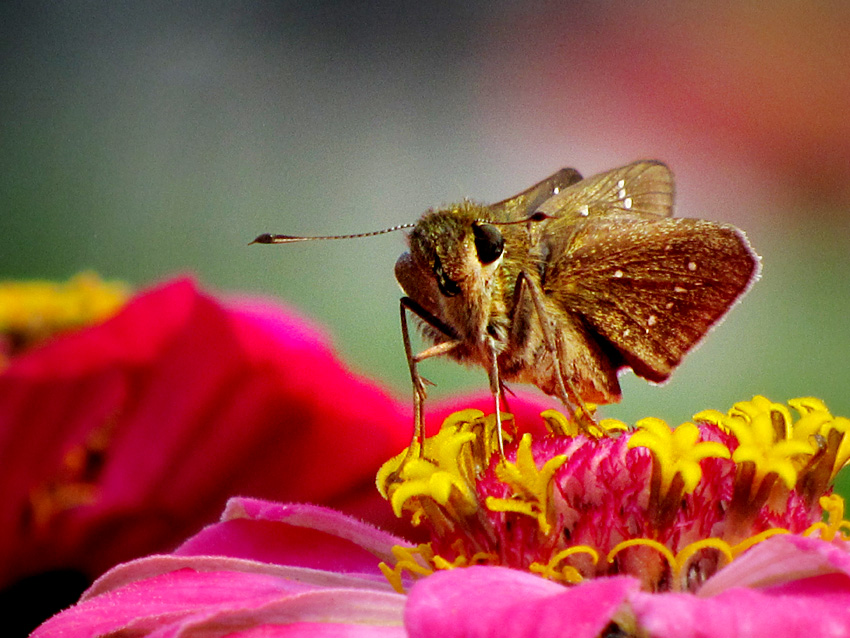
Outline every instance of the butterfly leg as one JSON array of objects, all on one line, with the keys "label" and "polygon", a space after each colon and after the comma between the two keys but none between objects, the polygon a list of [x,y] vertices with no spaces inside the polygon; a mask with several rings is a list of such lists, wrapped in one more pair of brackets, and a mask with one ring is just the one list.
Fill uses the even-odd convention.
[{"label": "butterfly leg", "polygon": [[542,298],[543,293],[530,276],[522,270],[518,276],[515,291],[516,300],[511,325],[515,327],[520,326],[518,314],[523,311],[525,298],[530,298],[534,311],[537,316],[547,350],[551,353],[555,361],[556,392],[559,399],[566,405],[574,409],[581,409],[582,413],[587,415],[585,404],[575,386],[571,383],[564,367],[564,362],[568,359],[562,335],[552,324],[547,317]]},{"label": "butterfly leg", "polygon": [[503,384],[499,372],[497,354],[495,346],[491,339],[489,351],[489,360],[488,375],[491,393],[494,399],[494,412],[496,420],[496,427],[499,451],[502,459],[505,459],[502,431],[501,409]]},{"label": "butterfly leg", "polygon": [[576,418],[579,425],[586,431],[597,424],[591,412],[587,407],[587,403],[583,400],[575,387],[569,379],[562,367],[564,361],[566,361],[568,356],[562,333],[559,331],[555,331],[557,353],[556,358],[558,362],[558,371],[562,388],[565,382],[566,387],[575,399],[575,406],[581,410]]},{"label": "butterfly leg", "polygon": [[509,386],[508,386],[501,380],[501,402],[505,412],[512,413],[510,406],[509,400],[508,396],[516,396]]},{"label": "butterfly leg", "polygon": [[[421,459],[424,454],[425,429],[424,424],[424,402],[427,394],[425,386],[426,380],[418,374],[417,364],[422,360],[449,352],[462,343],[448,327],[410,298],[405,297],[400,300],[400,316],[403,341],[413,387],[414,425],[414,430],[411,442],[402,465],[412,456],[414,448],[418,450],[418,455]],[[423,321],[446,335],[449,340],[430,347],[417,354],[413,353],[407,316],[407,312],[412,312]]]}]

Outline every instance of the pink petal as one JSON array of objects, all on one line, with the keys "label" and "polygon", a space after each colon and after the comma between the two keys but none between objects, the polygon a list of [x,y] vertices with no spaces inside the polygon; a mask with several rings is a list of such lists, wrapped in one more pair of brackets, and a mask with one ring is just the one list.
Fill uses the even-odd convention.
[{"label": "pink petal", "polygon": [[847,544],[841,541],[830,543],[814,538],[810,538],[794,535],[777,535],[759,543],[730,564],[722,569],[705,583],[697,594],[702,597],[711,597],[731,587],[744,587],[757,588],[780,584],[829,573],[839,573],[850,576],[850,551]]},{"label": "pink petal", "polygon": [[476,566],[436,573],[416,583],[411,590],[405,614],[405,625],[411,637],[438,636],[442,637],[509,636],[513,638],[565,635],[577,638],[598,636],[608,624],[629,593],[638,590],[637,580],[626,578],[610,578],[593,580],[570,589],[528,573],[497,567]]},{"label": "pink petal", "polygon": [[229,638],[404,638],[408,635],[404,627],[355,625],[343,624],[295,623],[283,626],[262,626],[232,634]]},{"label": "pink petal", "polygon": [[220,523],[209,526],[188,540],[175,551],[176,555],[208,555],[215,554],[259,560],[274,563],[340,571],[354,571],[380,573],[377,567],[379,561],[394,561],[391,551],[392,545],[408,545],[409,541],[384,532],[373,526],[327,508],[300,504],[283,504],[255,499],[235,498],[230,500]]},{"label": "pink petal", "polygon": [[379,578],[370,574],[337,572],[262,562],[245,559],[216,556],[194,556],[154,555],[118,565],[96,580],[92,586],[82,595],[81,602],[117,590],[127,585],[184,569],[190,569],[197,572],[223,572],[227,571],[271,576],[315,587],[332,588],[353,588],[388,592],[393,590],[383,575]]},{"label": "pink petal", "polygon": [[629,599],[640,626],[654,636],[706,638],[758,637],[763,636],[799,637],[850,635],[850,556],[845,542],[829,543],[818,539],[789,535],[771,537],[752,548],[705,583],[696,596],[684,594],[633,594]]},{"label": "pink petal", "polygon": [[685,594],[633,594],[629,599],[639,626],[652,636],[658,638],[759,638],[767,636],[786,638],[811,638],[817,636],[850,636],[850,578],[844,575],[831,574],[807,579],[783,586],[761,590],[738,588],[729,589],[714,597],[708,599]]},{"label": "pink petal", "polygon": [[211,636],[225,635],[234,631],[265,625],[298,622],[336,622],[354,624],[400,625],[405,596],[392,592],[372,589],[323,587],[260,573],[233,571],[215,571],[199,572],[192,569],[181,569],[133,582],[87,599],[45,623],[33,634],[34,638],[72,637],[81,638],[98,636],[111,632],[145,635],[157,631],[164,635],[173,629]]},{"label": "pink petal", "polygon": [[133,626],[137,629],[144,627],[149,631],[159,626],[175,622],[206,609],[225,608],[256,607],[268,601],[294,594],[304,587],[272,576],[229,572],[209,572],[201,573],[188,569],[170,572],[128,585],[82,602],[44,624],[33,636],[54,636],[67,632],[75,637],[92,636]]}]

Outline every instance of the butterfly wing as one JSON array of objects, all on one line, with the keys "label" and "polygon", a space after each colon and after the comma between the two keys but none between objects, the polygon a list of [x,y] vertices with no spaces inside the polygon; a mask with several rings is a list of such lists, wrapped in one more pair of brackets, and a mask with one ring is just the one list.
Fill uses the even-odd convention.
[{"label": "butterfly wing", "polygon": [[[644,218],[592,217],[576,222],[571,232],[548,236],[549,256],[541,280],[543,293],[566,312],[579,318],[599,337],[603,349],[622,358],[613,362],[616,366],[629,365],[639,376],[658,382],[665,380],[683,357],[729,309],[757,276],[759,261],[743,234],[733,227],[703,220],[654,217],[651,204],[645,209],[651,213]],[[599,191],[611,193],[607,186]]]},{"label": "butterfly wing", "polygon": [[672,213],[674,186],[672,174],[667,166],[658,161],[641,161],[581,180],[561,190],[539,205],[536,211],[565,221],[589,217],[604,217],[612,215],[622,215],[642,217],[669,217]]},{"label": "butterfly wing", "polygon": [[565,168],[518,194],[489,206],[490,218],[494,221],[513,221],[527,218],[542,204],[548,200],[554,195],[563,191],[573,184],[580,182],[582,177],[574,168]]}]

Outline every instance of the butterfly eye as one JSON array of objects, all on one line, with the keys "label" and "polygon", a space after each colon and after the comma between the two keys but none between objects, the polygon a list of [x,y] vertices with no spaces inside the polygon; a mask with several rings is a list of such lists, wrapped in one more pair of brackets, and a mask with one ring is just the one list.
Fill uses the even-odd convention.
[{"label": "butterfly eye", "polygon": [[486,265],[494,262],[502,255],[504,247],[504,239],[501,233],[495,226],[488,224],[474,224],[472,227],[477,254],[481,264]]},{"label": "butterfly eye", "polygon": [[439,256],[435,256],[434,272],[440,292],[447,297],[452,297],[458,295],[461,291],[459,284],[447,276],[444,271]]}]

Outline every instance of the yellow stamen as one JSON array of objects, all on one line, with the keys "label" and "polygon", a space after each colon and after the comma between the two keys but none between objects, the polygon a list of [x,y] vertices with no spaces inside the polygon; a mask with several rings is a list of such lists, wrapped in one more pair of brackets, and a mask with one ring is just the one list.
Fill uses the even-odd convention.
[{"label": "yellow stamen", "polygon": [[496,467],[496,476],[513,490],[512,498],[500,498],[488,497],[485,503],[490,511],[515,512],[535,517],[543,534],[549,534],[552,526],[551,518],[554,514],[550,504],[552,480],[555,473],[567,460],[566,455],[558,455],[549,459],[542,468],[538,469],[531,448],[531,434],[525,434],[517,447],[516,464],[506,460]]},{"label": "yellow stamen", "polygon": [[557,553],[551,557],[547,564],[543,564],[535,561],[529,566],[529,570],[542,576],[547,579],[568,584],[575,584],[584,580],[584,577],[578,569],[570,565],[559,566],[565,559],[573,555],[581,553],[589,555],[593,565],[597,565],[599,558],[598,552],[590,546],[573,546]]},{"label": "yellow stamen", "polygon": [[420,498],[429,498],[443,507],[451,507],[454,514],[461,517],[474,514],[479,506],[474,490],[476,475],[476,463],[467,449],[479,439],[478,435],[470,429],[472,423],[483,418],[481,411],[466,411],[454,414],[447,419],[438,434],[426,440],[423,458],[408,458],[404,451],[383,465],[378,474],[377,485],[382,495],[389,499],[397,516],[405,509],[411,510],[416,518],[423,515]]},{"label": "yellow stamen", "polygon": [[771,528],[760,533],[749,537],[731,547],[732,554],[736,558],[742,553],[748,549],[765,540],[776,535],[789,534],[789,530],[782,528]]},{"label": "yellow stamen", "polygon": [[676,583],[676,589],[683,590],[687,588],[687,583],[683,577],[686,568],[692,558],[696,553],[706,549],[715,549],[725,557],[727,564],[733,561],[734,557],[732,549],[728,543],[718,538],[709,538],[691,543],[684,547],[676,554],[674,576]]},{"label": "yellow stamen", "polygon": [[719,428],[729,434],[729,429],[725,424],[725,420],[729,417],[725,414],[715,409],[709,409],[698,412],[692,416],[695,422],[711,424]]},{"label": "yellow stamen", "polygon": [[612,564],[617,554],[629,547],[644,546],[654,549],[665,558],[670,568],[673,578],[673,589],[680,592],[687,584],[683,577],[685,569],[695,554],[705,549],[715,549],[726,558],[727,562],[731,562],[742,553],[753,546],[772,536],[789,532],[785,530],[776,528],[751,537],[734,546],[730,546],[727,542],[719,538],[707,538],[687,545],[675,554],[660,542],[649,539],[641,538],[624,541],[615,546],[607,555],[607,561]]},{"label": "yellow stamen", "polygon": [[[776,474],[790,490],[797,481],[797,470],[792,459],[797,455],[812,454],[814,450],[811,444],[805,441],[778,438],[781,434],[790,435],[790,422],[784,419],[787,409],[783,411],[761,412],[754,414],[750,420],[730,418],[727,423],[730,429],[738,440],[739,444],[732,456],[732,460],[739,465],[748,461],[755,464],[754,489],[771,473]],[[776,414],[781,414],[783,418],[778,420]]]},{"label": "yellow stamen", "polygon": [[821,459],[823,463],[806,469],[816,450],[814,443],[818,443],[818,439],[811,435],[824,420],[815,413],[822,405],[816,400],[802,399],[788,403],[805,415],[804,423],[794,423],[788,407],[770,401],[762,396],[756,396],[750,401],[736,403],[726,416],[714,411],[705,411],[695,415],[695,419],[720,424],[737,439],[738,444],[731,457],[738,467],[733,496],[729,506],[725,536],[730,541],[745,538],[755,516],[771,497],[781,502],[783,492],[804,484],[809,487],[801,490],[802,495],[811,494],[811,500],[823,492],[827,485],[825,464],[831,466],[829,459]]},{"label": "yellow stamen", "polygon": [[729,410],[729,417],[732,419],[740,419],[746,422],[751,422],[760,415],[778,413],[782,419],[776,422],[776,439],[786,439],[790,438],[790,424],[792,420],[789,410],[785,405],[772,402],[764,396],[757,395],[750,401],[738,402]]},{"label": "yellow stamen", "polygon": [[827,515],[827,521],[815,523],[802,533],[805,536],[810,536],[820,531],[819,535],[823,540],[832,541],[837,534],[843,540],[850,540],[850,522],[844,519],[845,504],[843,498],[836,494],[830,494],[820,498],[819,503],[821,507]]},{"label": "yellow stamen", "polygon": [[435,567],[442,570],[468,566],[472,565],[491,564],[498,562],[498,557],[491,552],[477,552],[470,557],[460,554],[454,560],[450,560],[438,555],[434,555],[433,562]]},{"label": "yellow stamen", "polygon": [[680,508],[680,504],[683,494],[692,493],[702,477],[700,461],[706,458],[729,458],[730,454],[728,449],[720,443],[709,441],[698,442],[700,435],[698,428],[692,423],[683,423],[673,431],[664,420],[651,417],[640,420],[636,424],[638,431],[631,435],[627,445],[630,449],[640,447],[649,449],[653,459],[652,474],[649,499],[649,513],[657,529],[666,528],[673,520]]},{"label": "yellow stamen", "polygon": [[628,448],[644,447],[649,449],[661,468],[662,490],[668,490],[676,474],[681,475],[684,493],[692,493],[702,476],[702,470],[699,463],[704,458],[729,458],[730,454],[728,449],[720,443],[709,441],[697,442],[700,436],[699,431],[693,423],[684,423],[674,429],[670,428],[667,423],[660,419],[649,417],[636,422],[638,431],[631,436],[628,443]]},{"label": "yellow stamen", "polygon": [[642,538],[637,538],[620,542],[610,551],[606,557],[607,563],[613,563],[615,556],[628,547],[637,546],[646,546],[655,549],[666,559],[671,567],[675,566],[675,556],[666,546],[659,542],[652,539]]},{"label": "yellow stamen", "polygon": [[822,430],[830,426],[832,430],[840,432],[842,436],[840,445],[836,455],[836,459],[831,476],[831,480],[834,480],[839,471],[845,467],[850,463],[850,438],[847,434],[850,430],[850,419],[843,417],[835,417],[831,423],[823,426]]},{"label": "yellow stamen", "polygon": [[[578,410],[570,420],[558,410],[545,410],[541,415],[550,433],[556,436],[576,437],[580,434],[586,434],[595,438],[616,435],[628,430],[629,426],[623,422],[615,419],[603,419],[596,424],[592,419],[597,407],[593,404],[585,404],[584,408]],[[589,427],[583,424],[582,415],[590,415],[588,420],[592,423]]]},{"label": "yellow stamen", "polygon": [[[639,551],[635,554],[630,554],[618,561],[617,571],[623,570],[641,579],[644,588],[651,591],[656,587],[657,583],[668,580],[666,576],[667,571],[664,567],[664,564],[652,559],[652,556]],[[647,548],[656,552],[668,565],[670,574],[675,573],[676,563],[676,558],[666,545],[650,538],[632,538],[616,544],[606,557],[609,564],[613,564],[615,559],[622,551],[631,547],[642,548]]]},{"label": "yellow stamen", "polygon": [[825,434],[822,430],[824,425],[828,424],[832,420],[832,416],[821,401],[811,398],[799,398],[788,400],[789,405],[799,412],[801,417],[798,421],[793,424],[793,438],[800,440],[807,440],[812,436],[819,434]]},{"label": "yellow stamen", "polygon": [[401,578],[404,571],[416,576],[427,576],[434,572],[432,565],[434,556],[430,544],[425,543],[413,548],[394,545],[391,551],[396,559],[396,564],[392,568],[382,561],[378,566],[390,584],[400,593],[405,593]]},{"label": "yellow stamen", "polygon": [[564,414],[557,410],[551,409],[540,413],[550,433],[556,436],[573,437],[577,436],[581,432],[577,423],[568,419]]},{"label": "yellow stamen", "polygon": [[[460,514],[473,513],[477,508],[478,502],[469,484],[459,474],[442,469],[437,465],[427,460],[415,458],[409,461],[402,470],[401,478],[405,481],[396,486],[391,495],[391,503],[396,516],[400,516],[404,507],[408,505],[415,511],[418,507],[412,500],[418,497],[428,497],[444,507],[448,506],[451,498],[453,504]],[[471,440],[472,435],[459,436],[454,442],[462,443],[464,438]]]}]

